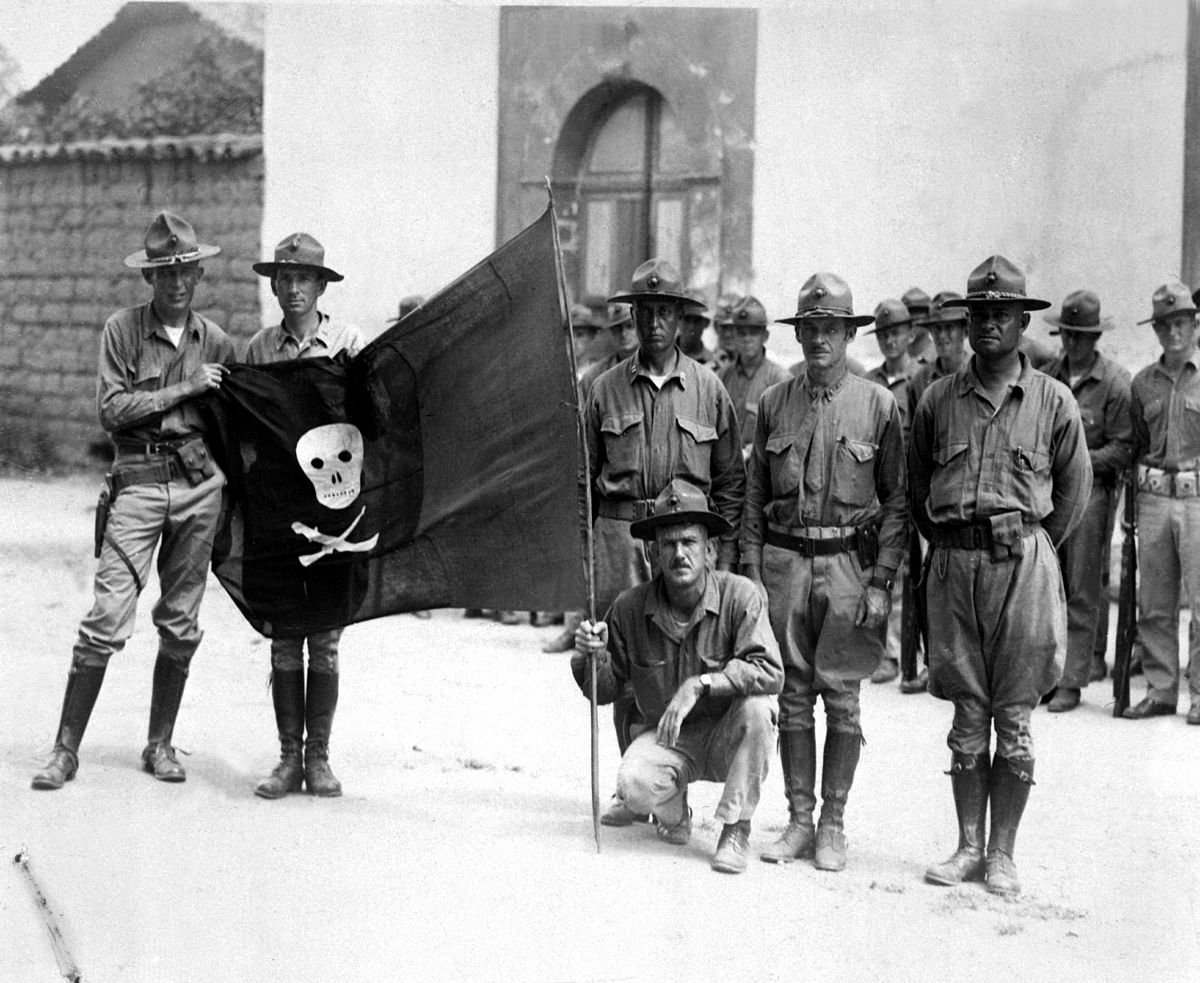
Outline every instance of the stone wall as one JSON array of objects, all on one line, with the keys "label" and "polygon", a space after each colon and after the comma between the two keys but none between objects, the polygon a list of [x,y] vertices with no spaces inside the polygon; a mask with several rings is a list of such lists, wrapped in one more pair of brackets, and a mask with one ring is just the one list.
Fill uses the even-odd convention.
[{"label": "stone wall", "polygon": [[221,245],[222,254],[204,262],[205,276],[196,293],[196,309],[218,321],[241,347],[260,324],[258,278],[250,268],[260,249],[263,188],[262,140],[258,136],[106,141],[50,147],[0,147],[0,464],[39,469],[86,467],[110,456],[109,442],[96,417],[96,370],[100,331],[107,316],[117,309],[148,300],[149,290],[137,271],[123,266],[123,258],[139,249],[150,218],[162,208],[177,212],[193,224],[201,241]]}]

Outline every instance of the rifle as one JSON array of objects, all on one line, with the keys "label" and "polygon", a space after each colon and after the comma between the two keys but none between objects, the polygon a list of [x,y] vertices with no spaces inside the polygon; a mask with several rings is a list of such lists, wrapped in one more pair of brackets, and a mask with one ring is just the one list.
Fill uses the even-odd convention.
[{"label": "rifle", "polygon": [[918,656],[924,631],[924,592],[919,589],[922,573],[922,560],[920,538],[915,528],[910,527],[909,532],[907,575],[902,585],[901,600],[900,665],[902,680],[914,680],[919,673]]},{"label": "rifle", "polygon": [[1137,548],[1136,544],[1137,512],[1136,464],[1127,473],[1124,485],[1124,506],[1121,526],[1123,534],[1115,655],[1112,675],[1114,703],[1113,717],[1122,717],[1130,702],[1130,667],[1137,626]]}]

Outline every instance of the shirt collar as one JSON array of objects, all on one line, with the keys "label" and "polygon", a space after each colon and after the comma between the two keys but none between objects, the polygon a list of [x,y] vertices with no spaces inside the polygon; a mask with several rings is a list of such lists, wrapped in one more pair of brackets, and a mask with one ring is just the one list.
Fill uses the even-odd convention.
[{"label": "shirt collar", "polygon": [[[145,313],[143,320],[144,337],[149,337],[157,333],[164,339],[169,340],[166,329],[157,315],[152,302],[147,302],[144,309]],[[185,326],[188,334],[195,335],[199,333],[199,321],[194,317],[194,313],[189,309]]]},{"label": "shirt collar", "polygon": [[827,402],[832,400],[846,383],[851,373],[847,367],[839,379],[827,388],[820,389],[810,385],[807,371],[804,372],[801,378],[802,387],[809,400],[813,402],[820,398]]},{"label": "shirt collar", "polygon": [[[673,378],[677,378],[682,386],[686,389],[686,378],[684,373],[685,357],[677,348],[673,348],[672,353],[675,360],[674,365],[665,375],[664,380]],[[640,350],[630,357],[630,379],[635,379],[639,376],[644,376],[649,379],[652,375],[640,359]]]},{"label": "shirt collar", "polygon": [[[679,639],[676,625],[669,613],[669,601],[666,595],[665,585],[661,572],[652,580],[652,589],[646,592],[643,609],[645,617],[650,619],[672,638]],[[685,635],[705,614],[720,615],[720,595],[715,572],[709,568],[706,572],[706,584],[699,603],[690,616],[688,624],[684,631]]]},{"label": "shirt collar", "polygon": [[[1158,359],[1153,363],[1155,370],[1166,376],[1168,378],[1174,380],[1169,371],[1165,368],[1164,357],[1160,355]],[[1194,373],[1198,368],[1197,362],[1198,360],[1197,354],[1185,361],[1184,368],[1191,367]]]},{"label": "shirt collar", "polygon": [[[957,386],[960,397],[973,390],[982,392],[983,388],[975,369],[976,356],[972,355],[964,367],[957,372],[958,381]],[[1026,355],[1022,352],[1018,352],[1018,356],[1021,367],[1021,372],[1011,388],[1024,394],[1032,380],[1035,370]]]},{"label": "shirt collar", "polygon": [[289,341],[301,348],[307,343],[310,347],[319,341],[326,348],[330,347],[330,341],[329,318],[325,315],[318,311],[318,326],[311,337],[305,342],[301,342],[296,339],[287,331],[283,321],[277,325],[275,336],[275,350],[282,350]]}]

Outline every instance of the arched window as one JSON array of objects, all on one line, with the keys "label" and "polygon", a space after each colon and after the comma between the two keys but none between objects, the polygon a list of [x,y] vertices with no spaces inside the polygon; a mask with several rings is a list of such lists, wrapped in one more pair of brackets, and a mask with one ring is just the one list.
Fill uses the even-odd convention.
[{"label": "arched window", "polygon": [[589,93],[577,106],[565,123],[556,153],[555,182],[568,287],[577,299],[608,295],[628,286],[634,269],[652,255],[670,261],[687,281],[690,267],[688,197],[688,149],[669,105],[655,89],[633,84],[614,91]]}]

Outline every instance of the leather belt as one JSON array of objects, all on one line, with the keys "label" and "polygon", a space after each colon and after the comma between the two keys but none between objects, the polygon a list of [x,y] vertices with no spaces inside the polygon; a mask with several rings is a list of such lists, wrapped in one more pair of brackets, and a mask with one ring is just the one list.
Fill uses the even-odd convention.
[{"label": "leather belt", "polygon": [[598,503],[598,516],[632,522],[645,518],[653,514],[653,500],[617,500],[605,498],[601,498]]},{"label": "leather belt", "polygon": [[858,533],[854,531],[831,537],[814,537],[788,534],[769,528],[764,535],[765,542],[770,545],[795,552],[807,557],[836,555],[840,553],[857,551],[858,546]]},{"label": "leather belt", "polygon": [[[934,525],[930,542],[935,546],[950,549],[975,550],[991,550],[993,546],[992,530],[990,524],[971,524],[959,526]],[[1022,538],[1031,535],[1041,527],[1040,523],[1032,523],[1024,522],[1022,526]]]},{"label": "leather belt", "polygon": [[1191,498],[1200,497],[1200,472],[1195,470],[1181,471],[1170,471],[1139,464],[1137,474],[1137,490],[1160,496],[1178,498]]},{"label": "leather belt", "polygon": [[173,456],[144,464],[134,465],[119,465],[114,468],[111,479],[112,492],[114,496],[122,489],[133,485],[146,484],[165,484],[176,478],[184,476],[185,472],[181,464]]},{"label": "leather belt", "polygon": [[180,446],[195,438],[196,434],[166,441],[141,443],[122,440],[113,441],[118,451],[152,456],[174,454]]}]

